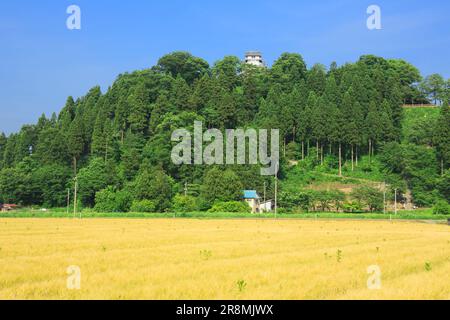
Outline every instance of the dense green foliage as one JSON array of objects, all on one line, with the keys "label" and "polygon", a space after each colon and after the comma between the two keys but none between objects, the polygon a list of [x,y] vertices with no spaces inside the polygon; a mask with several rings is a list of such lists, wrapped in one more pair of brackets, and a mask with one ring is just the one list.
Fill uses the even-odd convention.
[{"label": "dense green foliage", "polygon": [[441,200],[437,202],[433,208],[433,213],[437,215],[450,215],[450,205],[445,201]]},{"label": "dense green foliage", "polygon": [[[156,206],[154,202],[150,200],[135,200],[132,205],[130,210],[131,212],[146,213],[156,212]],[[109,211],[105,211],[103,212],[107,212]]]},{"label": "dense green foliage", "polygon": [[243,213],[247,213],[251,212],[251,208],[244,202],[240,201],[229,201],[227,202],[217,202],[213,204],[212,208],[207,211],[210,212],[218,212]]},{"label": "dense green foliage", "polygon": [[[172,131],[182,128],[192,130],[195,120],[203,121],[205,127],[223,130],[229,128],[280,128],[281,164],[279,176],[281,180],[280,205],[287,210],[367,210],[380,210],[379,191],[366,189],[349,199],[339,191],[315,192],[289,188],[291,170],[288,161],[301,161],[297,167],[311,177],[311,172],[323,172],[329,174],[384,180],[406,192],[409,188],[417,205],[430,206],[439,199],[449,199],[448,170],[450,166],[450,111],[447,103],[448,89],[436,75],[423,80],[417,68],[401,60],[388,60],[373,56],[363,56],[355,63],[338,67],[334,62],[328,70],[323,65],[315,65],[308,69],[300,54],[284,53],[269,69],[242,64],[238,57],[227,57],[210,67],[207,62],[186,52],[175,52],[161,58],[153,68],[120,75],[111,87],[103,94],[97,86],[79,99],[68,98],[60,113],[49,118],[43,115],[35,125],[26,125],[17,133],[6,136],[0,133],[0,202],[56,207],[65,205],[68,189],[72,198],[76,176],[78,184],[78,198],[83,206],[99,211],[180,212],[199,210],[220,210],[241,199],[243,189],[255,189],[262,195],[265,183],[268,200],[274,197],[274,178],[261,176],[257,166],[247,165],[222,166],[174,165],[170,159]],[[440,113],[429,122],[416,121],[413,129],[406,132],[401,128],[404,118],[402,103],[427,102],[429,98],[443,103]]]}]

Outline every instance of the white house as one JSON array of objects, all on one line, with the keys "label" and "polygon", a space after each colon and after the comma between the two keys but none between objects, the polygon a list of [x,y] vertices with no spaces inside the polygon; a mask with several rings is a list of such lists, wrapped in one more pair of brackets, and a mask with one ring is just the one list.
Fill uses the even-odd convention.
[{"label": "white house", "polygon": [[262,56],[261,52],[255,51],[247,51],[245,55],[245,63],[248,64],[254,65],[260,67],[264,67],[265,65]]},{"label": "white house", "polygon": [[272,200],[262,201],[258,194],[256,190],[244,190],[244,194],[243,198],[248,204],[252,210],[252,213],[257,213],[268,212],[272,211],[273,205]]}]

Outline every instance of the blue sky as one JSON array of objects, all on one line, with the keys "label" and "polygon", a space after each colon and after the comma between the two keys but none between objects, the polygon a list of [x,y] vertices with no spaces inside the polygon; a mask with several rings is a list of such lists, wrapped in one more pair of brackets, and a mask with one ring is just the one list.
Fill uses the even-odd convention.
[{"label": "blue sky", "polygon": [[[448,21],[450,2],[446,0],[416,1],[412,0],[380,1],[349,0],[317,1],[272,0],[246,1],[197,1],[165,0],[157,1],[55,0],[10,0],[2,2],[0,15],[0,130],[9,133],[19,130],[23,124],[34,123],[43,112],[49,115],[60,110],[69,94],[75,97],[83,96],[92,86],[101,85],[104,92],[118,74],[153,66],[161,55],[177,50],[186,50],[212,63],[228,54],[242,57],[245,51],[256,49],[262,51],[269,65],[284,51],[301,53],[309,66],[319,62],[327,66],[334,60],[340,64],[357,60],[360,55],[370,53],[389,58],[402,58],[416,65],[424,75],[439,73],[450,78],[450,28]],[[367,30],[367,7],[372,4],[380,5],[382,15],[382,30]],[[77,4],[82,12],[82,30],[66,29],[67,6]]]}]

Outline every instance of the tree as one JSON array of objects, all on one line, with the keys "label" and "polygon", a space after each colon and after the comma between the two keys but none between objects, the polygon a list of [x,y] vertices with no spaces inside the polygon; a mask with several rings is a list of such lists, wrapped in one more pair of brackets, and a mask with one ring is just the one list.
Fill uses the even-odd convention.
[{"label": "tree", "polygon": [[417,97],[421,94],[417,88],[417,84],[423,79],[419,71],[416,67],[405,61],[400,59],[389,59],[388,62],[390,68],[391,68],[398,78],[401,92],[401,98],[403,103],[413,104],[416,103]]},{"label": "tree", "polygon": [[253,65],[243,64],[242,67],[242,72],[240,75],[242,81],[243,99],[240,118],[242,122],[248,122],[253,120],[258,111],[258,107],[260,102],[263,97],[267,95],[268,89],[268,70],[265,68],[261,68]]},{"label": "tree", "polygon": [[192,56],[190,53],[186,52],[179,51],[166,55],[159,59],[158,63],[155,69],[159,71],[168,73],[175,77],[179,75],[185,79],[187,83],[192,84],[194,80],[203,76],[209,69],[209,64],[204,60],[200,58]]},{"label": "tree", "polygon": [[1,134],[0,132],[0,170],[2,169],[3,165],[3,161],[5,150],[6,145],[7,143],[7,139],[6,135],[2,132]]},{"label": "tree", "polygon": [[369,105],[369,109],[365,121],[365,129],[368,139],[368,143],[369,145],[368,150],[370,161],[374,153],[374,146],[380,136],[380,129],[381,125],[380,120],[380,116],[376,104],[372,101]]},{"label": "tree", "polygon": [[414,203],[419,206],[431,206],[435,200],[434,190],[438,179],[438,175],[436,154],[435,150],[429,148],[425,146],[421,146],[410,144],[401,144],[397,142],[389,142],[382,146],[379,157],[384,169],[388,172],[399,174],[406,182],[412,193]]},{"label": "tree", "polygon": [[424,79],[420,85],[421,90],[423,91],[425,95],[431,98],[434,102],[437,105],[438,101],[442,101],[443,95],[445,92],[445,81],[443,77],[441,75],[437,74],[433,74],[428,76]]},{"label": "tree", "polygon": [[443,200],[439,200],[433,207],[433,214],[440,215],[450,215],[450,206],[448,202]]},{"label": "tree", "polygon": [[448,102],[449,100],[450,102],[450,77],[448,80],[447,78],[445,90],[445,95],[444,100]]},{"label": "tree", "polygon": [[128,101],[126,93],[126,91],[121,91],[119,100],[118,101],[115,112],[115,119],[116,125],[120,132],[120,136],[121,138],[120,140],[122,144],[123,142],[125,133],[128,128],[128,124],[129,110]]},{"label": "tree", "polygon": [[188,195],[186,196],[179,194],[175,196],[173,200],[172,211],[179,213],[186,213],[193,212],[197,210],[198,210],[198,206],[196,202],[197,200],[196,198]]},{"label": "tree", "polygon": [[438,181],[437,186],[437,188],[440,194],[443,199],[450,199],[450,169],[447,169]]},{"label": "tree", "polygon": [[360,137],[360,131],[359,129],[361,125],[359,122],[361,117],[358,107],[354,101],[353,97],[353,91],[351,86],[350,88],[344,95],[341,108],[344,126],[342,128],[344,137],[344,141],[351,146],[351,156],[352,172],[354,168],[354,153],[355,151],[354,146],[358,144]]},{"label": "tree", "polygon": [[49,207],[62,207],[66,205],[67,193],[67,188],[68,188],[71,175],[71,171],[68,167],[56,164],[49,164],[51,165],[41,166],[32,173],[32,178],[33,190],[39,193],[39,196],[35,195],[39,198],[39,204]]},{"label": "tree", "polygon": [[272,83],[277,83],[282,86],[282,90],[286,92],[290,92],[295,85],[300,83],[301,80],[306,78],[307,69],[303,58],[300,54],[290,53],[283,53],[280,58],[275,61],[270,71],[270,75]]},{"label": "tree", "polygon": [[69,96],[66,101],[66,103],[64,107],[61,111],[58,116],[58,122],[62,130],[66,131],[70,128],[70,124],[71,124],[75,116],[75,103],[73,97]]},{"label": "tree", "polygon": [[8,168],[12,167],[17,164],[16,163],[15,155],[17,154],[15,153],[16,147],[16,143],[18,138],[18,134],[11,134],[7,139],[4,147],[3,156],[2,167],[4,168]]},{"label": "tree", "polygon": [[[96,193],[95,198],[95,211],[104,213],[121,212],[129,212],[132,200],[132,195],[126,190],[118,191],[112,186],[108,186],[108,187]],[[132,212],[138,212],[137,210]]]},{"label": "tree", "polygon": [[85,144],[83,130],[82,114],[77,113],[74,119],[70,125],[69,130],[67,134],[67,143],[69,154],[71,155],[73,162],[73,168],[75,177],[77,173],[77,160],[79,159],[83,152]]},{"label": "tree", "polygon": [[385,142],[392,141],[393,139],[394,141],[397,136],[395,131],[395,127],[392,119],[389,104],[386,99],[384,100],[378,111],[379,117],[380,128],[379,129],[379,140]]},{"label": "tree", "polygon": [[364,203],[368,207],[371,212],[378,211],[382,210],[384,205],[383,200],[383,193],[379,190],[368,186],[364,186],[354,190],[351,195],[355,199],[360,203]]},{"label": "tree", "polygon": [[327,138],[326,133],[327,135],[327,120],[328,122],[326,111],[326,104],[325,100],[321,96],[315,103],[311,106],[312,112],[312,119],[313,123],[312,128],[312,135],[316,142],[316,149],[317,159],[319,159],[319,153],[322,165],[323,163],[323,143]]},{"label": "tree", "polygon": [[40,163],[49,165],[54,164],[66,165],[70,163],[71,157],[65,135],[56,127],[49,127],[41,131],[38,137],[38,142],[36,148],[35,156],[39,159]]},{"label": "tree", "polygon": [[2,170],[0,174],[0,196],[5,202],[14,203],[22,205],[30,205],[35,203],[39,203],[39,191],[33,182],[32,177],[33,172],[39,167],[39,163],[31,156],[27,156],[13,168],[7,168]]},{"label": "tree", "polygon": [[242,201],[230,201],[226,202],[217,202],[213,204],[212,208],[207,211],[209,212],[213,212],[232,213],[248,213],[252,212],[250,206],[246,203]]},{"label": "tree", "polygon": [[191,90],[189,86],[186,81],[182,78],[180,74],[178,74],[173,84],[171,98],[172,96],[172,103],[176,110],[190,110],[190,102]]},{"label": "tree", "polygon": [[83,99],[82,104],[82,113],[83,133],[85,142],[87,142],[87,147],[89,147],[89,142],[92,135],[98,112],[100,110],[108,116],[107,108],[105,105],[106,101],[106,97],[101,95],[101,91],[99,86],[93,87]]},{"label": "tree", "polygon": [[151,213],[156,212],[156,206],[154,202],[155,201],[147,200],[142,200],[138,201],[134,201],[132,205],[130,210],[133,212],[147,213]]},{"label": "tree", "polygon": [[242,184],[239,178],[232,170],[228,169],[224,171],[218,167],[214,167],[205,173],[203,181],[201,193],[201,197],[211,206],[216,201],[224,202],[231,201],[235,201],[240,200],[242,196],[243,188]]},{"label": "tree", "polygon": [[212,69],[212,75],[218,79],[221,87],[225,88],[229,91],[231,91],[235,88],[240,85],[240,79],[239,75],[241,72],[241,61],[238,57],[234,56],[226,56],[221,60],[217,61]]},{"label": "tree", "polygon": [[[67,187],[73,187],[73,181],[66,176],[72,163],[74,174],[81,174],[78,181],[83,205],[93,206],[96,194],[119,201],[115,211],[129,210],[132,201],[152,201],[157,211],[170,210],[172,194],[181,193],[184,182],[198,187],[194,199],[176,199],[188,206],[195,200],[196,207],[206,211],[217,201],[240,201],[243,187],[253,189],[261,193],[265,182],[269,183],[268,196],[273,196],[272,180],[260,177],[258,166],[215,167],[175,165],[171,160],[171,150],[176,143],[170,140],[174,130],[184,128],[192,133],[194,121],[204,121],[206,128],[232,128],[279,129],[283,146],[282,162],[299,158],[306,159],[300,166],[314,166],[324,162],[323,171],[337,169],[342,177],[343,161],[352,158],[352,167],[357,166],[360,155],[369,155],[371,168],[360,168],[365,171],[375,170],[379,163],[387,179],[410,189],[416,204],[430,206],[445,193],[445,174],[449,167],[449,113],[445,101],[449,93],[449,81],[443,84],[439,75],[429,76],[419,85],[421,78],[417,68],[402,60],[388,60],[372,55],[362,56],[357,63],[332,64],[328,73],[322,65],[314,65],[309,71],[301,55],[286,52],[268,69],[242,63],[238,57],[228,56],[216,62],[211,70],[205,61],[186,52],[175,52],[161,58],[155,67],[120,75],[104,95],[98,86],[75,100],[70,96],[58,116],[54,114],[49,119],[43,114],[35,124],[24,125],[19,132],[8,135],[0,134],[0,169],[3,173],[5,197],[17,203],[53,206],[64,204]],[[404,121],[402,103],[427,103],[427,96],[444,102],[440,116],[409,121]],[[141,178],[140,192],[153,199],[135,199],[134,186]],[[295,211],[301,201],[288,194],[285,201]],[[321,204],[325,209],[340,208],[342,200],[336,203],[329,199]],[[318,194],[309,194],[312,206],[319,206]],[[110,185],[111,193],[99,193]],[[286,179],[284,171],[279,174],[280,179]],[[401,128],[405,122],[407,131]],[[144,179],[146,171],[150,174]]]},{"label": "tree", "polygon": [[31,180],[31,176],[22,171],[17,168],[6,168],[0,171],[0,200],[6,203],[25,204],[23,205],[32,204],[30,192]]},{"label": "tree", "polygon": [[110,185],[114,185],[116,178],[116,174],[109,164],[105,163],[104,159],[100,158],[94,158],[89,162],[88,166],[80,170],[78,174],[78,189],[79,197],[83,205],[89,207],[93,207],[95,203],[95,196],[97,192],[105,188]]},{"label": "tree", "polygon": [[313,91],[318,95],[322,95],[325,89],[326,83],[326,67],[320,64],[315,64],[307,73],[306,83],[309,90],[309,91]]},{"label": "tree", "polygon": [[292,210],[299,210],[303,211],[308,212],[312,206],[313,198],[311,193],[305,192],[297,192],[299,193],[287,192],[280,192],[279,199],[279,204],[283,209]]},{"label": "tree", "polygon": [[441,108],[439,117],[436,123],[436,126],[434,132],[434,142],[436,145],[437,150],[440,161],[441,171],[442,176],[445,170],[449,167],[450,163],[450,109],[449,105],[446,100]]},{"label": "tree", "polygon": [[143,136],[147,134],[148,123],[150,112],[150,106],[148,92],[143,82],[140,82],[131,93],[128,98],[127,103],[129,105],[130,109],[128,117],[128,123],[130,124],[130,128],[133,133]]},{"label": "tree", "polygon": [[116,151],[119,147],[117,141],[118,134],[115,132],[114,123],[109,118],[104,116],[101,111],[97,117],[92,136],[91,153],[96,156],[103,157],[107,161],[115,156]]},{"label": "tree", "polygon": [[197,112],[204,109],[209,101],[212,94],[211,89],[211,80],[208,74],[206,74],[198,80],[194,82],[193,86],[192,95],[190,96],[189,105]]},{"label": "tree", "polygon": [[152,170],[145,168],[139,174],[136,178],[134,182],[134,195],[137,200],[150,200],[154,202],[158,212],[163,212],[167,210],[171,207],[172,189],[171,180],[162,169],[156,169]]}]

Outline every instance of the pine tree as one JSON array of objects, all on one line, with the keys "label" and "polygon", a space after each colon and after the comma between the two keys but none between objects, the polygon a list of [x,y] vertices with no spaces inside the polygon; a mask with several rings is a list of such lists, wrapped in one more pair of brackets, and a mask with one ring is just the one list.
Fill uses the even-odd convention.
[{"label": "pine tree", "polygon": [[172,104],[174,105],[175,109],[180,111],[183,110],[191,110],[190,102],[191,90],[189,86],[185,80],[179,75],[178,75],[176,79],[174,80],[171,94],[172,100]]},{"label": "pine tree", "polygon": [[380,127],[379,130],[380,130],[379,135],[380,142],[387,142],[395,140],[398,136],[396,132],[392,118],[392,111],[389,102],[386,100],[384,100],[380,107],[379,111],[378,109]]},{"label": "pine tree", "polygon": [[302,161],[305,157],[307,154],[309,157],[309,142],[311,138],[312,126],[312,117],[313,117],[311,105],[316,103],[313,100],[312,102],[313,98],[308,98],[304,106],[299,115],[299,121],[298,119],[299,126],[299,130],[298,128],[300,138],[302,145]]},{"label": "pine tree", "polygon": [[339,176],[342,176],[342,144],[344,141],[344,136],[342,128],[344,127],[345,121],[341,110],[335,105],[331,103],[330,106],[330,119],[332,120],[330,123],[330,140],[338,146],[338,168]]},{"label": "pine tree", "polygon": [[444,101],[440,113],[436,126],[434,133],[434,140],[440,161],[441,175],[444,175],[445,170],[449,167],[450,163],[450,109],[448,101]]},{"label": "pine tree", "polygon": [[89,142],[93,132],[98,112],[100,108],[102,108],[105,102],[105,97],[101,96],[100,87],[96,86],[90,90],[88,94],[85,98],[83,113],[83,120],[84,138],[86,142]]},{"label": "pine tree", "polygon": [[140,167],[142,159],[142,151],[144,144],[144,140],[141,135],[135,134],[130,131],[128,131],[125,136],[124,142],[121,146],[120,151],[121,149],[121,170],[124,181],[130,181],[134,178],[138,171]]},{"label": "pine tree", "polygon": [[67,141],[68,149],[73,161],[73,166],[74,174],[76,177],[77,171],[77,162],[84,150],[85,143],[84,138],[84,131],[82,119],[82,115],[78,111],[74,119],[70,125],[67,135]]},{"label": "pine tree", "polygon": [[353,110],[354,117],[354,121],[356,125],[356,130],[357,130],[356,134],[353,138],[353,142],[355,146],[355,163],[357,167],[358,165],[359,149],[363,142],[364,130],[364,113],[362,105],[358,102],[357,101],[354,105],[354,112]]},{"label": "pine tree", "polygon": [[306,65],[303,58],[300,54],[288,53],[283,53],[280,58],[275,61],[270,71],[270,75],[272,84],[278,84],[283,92],[291,92],[293,87],[298,84],[299,84],[302,79],[306,79],[307,70]]},{"label": "pine tree", "polygon": [[189,106],[191,106],[193,110],[197,111],[203,110],[206,106],[210,98],[211,94],[210,77],[206,74],[194,83],[194,88],[188,102]]},{"label": "pine tree", "polygon": [[387,82],[388,89],[389,88],[386,99],[390,110],[390,118],[391,116],[394,131],[395,139],[399,141],[400,140],[402,125],[402,121],[404,117],[403,103],[402,94],[399,83],[401,82],[397,79],[392,77]]},{"label": "pine tree", "polygon": [[122,144],[123,142],[125,133],[128,128],[128,124],[129,110],[127,95],[125,90],[122,90],[120,94],[120,98],[118,100],[117,106],[115,110],[115,118],[116,126],[118,129],[120,133],[120,139]]},{"label": "pine tree", "polygon": [[152,114],[151,112],[149,128],[151,134],[155,134],[157,127],[161,122],[165,114],[168,113],[171,108],[171,106],[168,98],[166,93],[164,91],[158,98],[152,109]]},{"label": "pine tree", "polygon": [[374,152],[374,145],[380,135],[380,116],[375,102],[373,100],[369,105],[369,109],[365,121],[365,130],[367,135],[369,148],[368,146],[369,159],[370,163]]},{"label": "pine tree", "polygon": [[311,104],[312,110],[312,136],[316,141],[316,151],[318,161],[319,159],[319,153],[322,165],[323,163],[323,144],[326,139],[327,128],[327,124],[326,103],[324,98],[320,96],[312,106]]},{"label": "pine tree", "polygon": [[100,112],[97,117],[94,127],[92,138],[91,150],[91,154],[95,156],[100,157],[103,155],[103,147],[105,143],[104,138],[103,132],[104,128],[103,126],[105,121],[105,115],[101,112]]},{"label": "pine tree", "polygon": [[59,114],[58,119],[59,124],[63,131],[67,132],[75,116],[75,103],[73,97],[69,96],[64,107]]},{"label": "pine tree", "polygon": [[1,134],[0,132],[0,170],[2,169],[3,165],[3,161],[5,150],[6,145],[7,143],[7,139],[6,135],[2,132]]},{"label": "pine tree", "polygon": [[128,98],[127,103],[129,105],[130,111],[128,116],[128,120],[132,132],[144,136],[147,134],[148,123],[150,111],[148,92],[144,84],[141,80],[136,86]]},{"label": "pine tree", "polygon": [[351,154],[352,172],[354,169],[354,158],[355,146],[358,142],[358,125],[357,120],[355,117],[355,103],[353,99],[353,90],[351,86],[348,91],[344,95],[341,106],[343,121],[344,119],[344,126],[342,127],[344,138],[345,143],[349,145],[351,150]]},{"label": "pine tree", "polygon": [[35,155],[41,164],[46,165],[58,164],[59,165],[67,165],[71,163],[71,156],[68,149],[67,135],[61,132],[61,130],[56,127],[48,127],[40,132],[38,138],[38,142],[36,147],[36,151]]},{"label": "pine tree", "polygon": [[307,79],[306,81],[309,91],[314,91],[318,96],[322,95],[325,90],[326,84],[326,73],[324,65],[316,64],[308,71],[307,75]]}]

